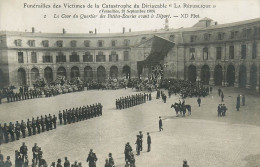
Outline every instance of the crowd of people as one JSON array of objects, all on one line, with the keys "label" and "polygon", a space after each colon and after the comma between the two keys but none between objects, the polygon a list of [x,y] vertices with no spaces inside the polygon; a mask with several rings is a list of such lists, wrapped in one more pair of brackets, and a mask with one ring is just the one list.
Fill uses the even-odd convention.
[{"label": "crowd of people", "polygon": [[147,94],[149,93],[143,93],[145,94],[140,93],[138,94],[136,94],[131,96],[121,97],[118,99],[116,99],[116,109],[121,109],[119,110],[131,107],[144,103],[146,103],[147,100],[152,100],[151,93]]},{"label": "crowd of people", "polygon": [[13,86],[11,86],[7,88],[3,88],[0,92],[0,105],[2,102],[4,98],[8,102],[14,102],[18,101],[31,99],[43,97],[48,97],[55,96],[61,94],[69,93],[79,91],[83,91],[84,89],[84,85],[82,81],[78,78],[74,78],[70,81],[65,80],[64,77],[59,76],[55,81],[47,83],[46,79],[41,78],[37,79],[33,85],[34,86],[29,88],[29,85],[21,86],[18,90],[14,90],[17,89]]},{"label": "crowd of people", "polygon": [[[15,124],[11,122],[10,122],[8,126],[5,122],[3,128],[0,123],[0,145],[3,143],[7,143],[10,141],[14,142],[12,141],[18,140],[22,137],[30,136],[42,133],[43,132],[51,130],[56,129],[57,116],[53,115],[53,117],[50,113],[49,116],[45,115],[45,117],[41,116],[36,118],[36,120],[33,116],[32,119],[27,119],[27,123],[26,124],[23,120],[19,123],[17,120]],[[95,117],[103,115],[102,114],[102,107],[101,103],[95,103],[97,104],[90,105],[69,109],[63,110],[63,114],[59,111],[58,119],[59,117],[60,123],[61,125],[63,120],[65,125],[77,122]],[[27,136],[26,134],[26,128],[27,129]],[[22,136],[21,135],[22,132]]]},{"label": "crowd of people", "polygon": [[165,78],[162,82],[162,87],[166,89],[168,89],[169,94],[179,94],[182,98],[191,97],[199,97],[197,96],[203,97],[207,96],[211,91],[212,93],[212,87],[210,86],[205,86],[201,83],[194,83],[190,81],[186,80],[167,79],[166,79]]}]

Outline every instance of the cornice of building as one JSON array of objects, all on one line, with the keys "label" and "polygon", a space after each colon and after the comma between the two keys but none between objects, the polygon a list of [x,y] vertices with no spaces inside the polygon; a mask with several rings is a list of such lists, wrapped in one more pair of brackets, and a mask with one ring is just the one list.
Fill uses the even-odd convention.
[{"label": "cornice of building", "polygon": [[145,35],[157,35],[171,33],[178,33],[183,32],[181,33],[199,31],[214,30],[219,29],[228,28],[245,25],[249,25],[253,24],[258,23],[260,24],[260,18],[256,18],[254,19],[246,20],[242,21],[224,24],[212,25],[204,28],[198,27],[191,27],[175,29],[169,29],[167,30],[163,29],[157,30],[137,31],[133,32],[115,33],[86,33],[52,33],[32,32],[11,31],[0,31],[0,36],[13,36],[32,37],[53,38],[111,38],[126,37],[124,38],[131,37]]}]

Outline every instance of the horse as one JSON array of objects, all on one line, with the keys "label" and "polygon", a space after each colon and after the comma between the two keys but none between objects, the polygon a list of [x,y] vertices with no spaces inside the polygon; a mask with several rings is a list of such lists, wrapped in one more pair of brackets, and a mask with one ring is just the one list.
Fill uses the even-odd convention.
[{"label": "horse", "polygon": [[176,112],[177,117],[178,115],[179,110],[180,112],[179,108],[178,103],[175,102],[175,103],[171,105],[171,108],[174,108]]},{"label": "horse", "polygon": [[185,107],[188,111],[189,115],[191,115],[191,105],[185,105]]}]

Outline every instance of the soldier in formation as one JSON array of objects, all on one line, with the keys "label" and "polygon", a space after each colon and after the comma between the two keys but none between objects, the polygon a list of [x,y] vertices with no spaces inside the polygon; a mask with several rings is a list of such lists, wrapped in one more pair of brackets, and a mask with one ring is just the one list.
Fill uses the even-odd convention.
[{"label": "soldier in formation", "polygon": [[60,124],[62,124],[62,118],[63,120],[64,125],[73,123],[85,120],[99,116],[103,115],[102,114],[102,110],[103,106],[102,107],[101,103],[96,103],[96,104],[84,106],[82,107],[69,109],[63,110],[63,113],[59,112],[59,116]]},{"label": "soldier in formation", "polygon": [[135,95],[124,97],[122,97],[118,99],[116,99],[116,109],[121,109],[119,110],[135,106],[141,104],[145,103],[147,99],[151,100],[152,99],[148,97],[150,96],[151,97],[150,93],[149,95],[145,93],[143,94],[140,93]]},{"label": "soldier in formation", "polygon": [[[39,134],[43,132],[51,130],[56,129],[56,126],[57,118],[54,114],[52,117],[50,113],[47,117],[47,115],[38,117],[35,120],[33,116],[32,119],[27,119],[27,123],[26,123],[22,120],[20,124],[17,120],[15,124],[14,125],[11,121],[8,126],[5,122],[3,128],[0,123],[0,146],[3,142],[8,143],[9,141],[13,141],[18,140],[21,138],[21,132],[24,139],[26,136],[26,130],[27,128],[28,136]],[[88,119],[102,115],[102,111],[103,105],[102,107],[101,103],[96,103],[96,104],[84,106],[83,107],[75,108],[67,110],[63,110],[63,113],[59,112],[59,116],[60,122],[60,124],[63,118],[65,126],[67,123],[73,123]]]},{"label": "soldier in formation", "polygon": [[40,90],[32,89],[28,90],[28,86],[23,86],[25,87],[20,87],[19,92],[10,91],[6,94],[7,102],[14,102],[18,101],[31,99],[38,98],[40,97],[42,93],[41,92]]}]

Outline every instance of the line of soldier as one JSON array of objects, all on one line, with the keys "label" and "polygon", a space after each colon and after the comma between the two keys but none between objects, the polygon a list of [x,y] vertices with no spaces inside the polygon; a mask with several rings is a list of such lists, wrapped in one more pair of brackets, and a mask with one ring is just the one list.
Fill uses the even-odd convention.
[{"label": "line of soldier", "polygon": [[101,103],[97,103],[95,104],[89,105],[77,108],[75,108],[63,110],[63,112],[62,114],[60,110],[58,116],[60,124],[64,124],[64,125],[77,122],[88,119],[95,117],[100,116],[102,115],[102,111],[103,105],[102,107]]},{"label": "line of soldier", "polygon": [[9,134],[10,136],[10,141],[12,141],[19,140],[21,137],[21,132],[24,139],[26,136],[26,128],[28,132],[28,136],[39,134],[42,132],[48,131],[56,128],[57,117],[54,114],[52,117],[50,113],[49,116],[45,115],[45,117],[41,116],[40,119],[38,116],[35,120],[33,116],[32,119],[27,119],[27,123],[26,123],[22,120],[20,124],[17,120],[15,124],[14,125],[11,121],[8,126],[5,122],[3,128],[0,123],[0,144],[4,143],[3,142],[3,138],[4,138],[4,142],[7,143],[9,142]]},{"label": "line of soldier", "polygon": [[119,110],[135,106],[146,102],[146,100],[152,100],[151,93],[147,94],[146,93],[142,94],[140,93],[135,95],[129,96],[131,95],[124,97],[120,97],[120,99],[116,99],[116,109],[121,109]]},{"label": "line of soldier", "polygon": [[[8,143],[9,141],[9,134],[10,136],[10,141],[20,140],[21,136],[21,132],[24,139],[26,136],[26,127],[28,132],[28,136],[39,134],[42,132],[48,131],[56,128],[57,117],[54,114],[52,117],[50,113],[49,116],[45,115],[45,117],[41,116],[41,118],[37,117],[37,119],[32,118],[31,122],[28,118],[27,123],[26,123],[22,120],[20,124],[17,120],[15,124],[14,125],[11,121],[8,126],[5,122],[3,128],[0,123],[0,146],[3,142]],[[59,116],[60,124],[62,124],[62,119],[64,120],[64,124],[70,123],[74,123],[79,121],[95,117],[102,115],[102,107],[101,103],[97,103],[99,104],[94,104],[86,107],[82,107],[74,109],[75,108],[71,109],[64,111],[63,110],[64,113],[59,112]]]},{"label": "line of soldier", "polygon": [[15,93],[12,91],[11,91],[6,95],[8,103],[9,102],[13,102],[17,101],[30,99],[39,98],[41,94],[41,91],[38,91],[34,89],[35,90],[31,90],[27,89],[30,87],[26,86],[23,86],[25,87],[20,87],[19,89],[19,93]]},{"label": "line of soldier", "polygon": [[219,104],[218,107],[217,112],[218,110],[218,117],[221,117],[226,115],[226,111],[228,110],[226,106],[224,105],[226,104]]}]

